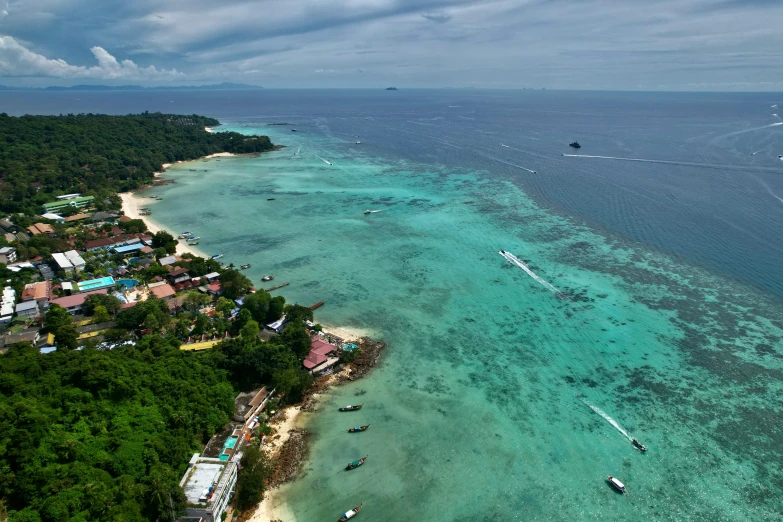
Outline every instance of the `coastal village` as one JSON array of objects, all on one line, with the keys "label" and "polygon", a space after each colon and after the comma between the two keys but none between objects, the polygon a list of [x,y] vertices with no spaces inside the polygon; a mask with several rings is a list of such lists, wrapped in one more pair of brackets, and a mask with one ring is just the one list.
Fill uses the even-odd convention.
[{"label": "coastal village", "polygon": [[[301,366],[315,381],[303,394],[303,402],[281,409],[282,394],[271,384],[237,395],[234,413],[230,421],[198,452],[193,454],[179,483],[186,499],[186,516],[175,519],[210,522],[231,519],[244,449],[254,444],[267,454],[274,472],[265,480],[268,488],[294,478],[305,455],[302,430],[292,430],[295,408],[312,409],[314,397],[334,383],[359,378],[377,363],[383,344],[364,338],[340,336],[312,322],[312,310],[320,306],[283,305],[282,297],[273,299],[261,325],[250,315],[252,296],[286,286],[269,282],[269,288],[258,291],[240,271],[211,258],[202,258],[190,252],[178,253],[178,240],[164,231],[150,232],[144,222],[117,211],[98,211],[93,197],[69,193],[41,206],[40,216],[10,216],[0,219],[2,242],[0,249],[0,273],[4,279],[0,317],[0,354],[20,344],[31,345],[43,355],[63,350],[112,350],[133,345],[151,334],[175,339],[181,351],[202,352],[228,340],[252,337],[264,342],[284,333],[293,316],[304,319],[310,350],[301,359]],[[186,241],[193,236],[185,232],[178,239]]]}]

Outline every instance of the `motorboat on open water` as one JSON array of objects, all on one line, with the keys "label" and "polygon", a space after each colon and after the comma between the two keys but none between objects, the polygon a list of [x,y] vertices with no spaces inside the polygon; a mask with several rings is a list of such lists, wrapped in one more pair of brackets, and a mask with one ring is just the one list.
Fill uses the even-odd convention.
[{"label": "motorboat on open water", "polygon": [[632,439],[632,445],[638,449],[643,452],[647,452],[647,448],[642,444],[635,439]]},{"label": "motorboat on open water", "polygon": [[359,467],[364,464],[368,457],[369,456],[366,456],[362,458],[352,462],[347,465],[345,469],[347,471],[355,469]]},{"label": "motorboat on open water", "polygon": [[624,494],[626,490],[625,485],[616,478],[612,476],[608,476],[608,481],[612,487],[613,487],[619,492]]},{"label": "motorboat on open water", "polygon": [[369,423],[368,425],[360,426],[356,426],[348,430],[349,433],[355,433],[364,431],[368,429],[369,427]]}]

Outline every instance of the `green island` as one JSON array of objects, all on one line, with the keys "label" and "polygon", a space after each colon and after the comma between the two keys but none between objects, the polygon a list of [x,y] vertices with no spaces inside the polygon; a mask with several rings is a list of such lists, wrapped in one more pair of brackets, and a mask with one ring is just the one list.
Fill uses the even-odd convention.
[{"label": "green island", "polygon": [[[144,221],[122,215],[119,193],[148,185],[164,163],[192,160],[214,153],[259,153],[275,148],[267,137],[205,131],[220,122],[206,117],[151,114],[124,116],[79,115],[10,117],[2,113],[0,121],[0,276],[4,280],[0,335],[0,521],[101,521],[174,520],[186,514],[218,520],[231,510],[251,511],[260,501],[273,466],[260,445],[273,430],[266,422],[275,411],[301,400],[318,374],[354,360],[362,348],[343,350],[342,339],[323,334],[309,307],[286,303],[284,298],[253,287],[253,282],[234,267],[188,253],[176,254],[179,241],[166,231],[149,232]],[[314,342],[322,350],[312,359]]]}]

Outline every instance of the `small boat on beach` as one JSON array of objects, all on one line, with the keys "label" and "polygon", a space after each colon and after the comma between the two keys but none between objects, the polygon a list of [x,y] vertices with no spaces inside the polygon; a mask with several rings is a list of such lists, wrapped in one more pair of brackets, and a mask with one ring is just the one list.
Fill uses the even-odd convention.
[{"label": "small boat on beach", "polygon": [[250,268],[252,266],[249,264],[244,264],[239,267],[243,270]]},{"label": "small boat on beach", "polygon": [[190,246],[194,246],[199,245],[199,241],[194,241],[196,242],[188,242],[187,245]]},{"label": "small boat on beach", "polygon": [[612,476],[608,476],[608,481],[612,487],[613,487],[619,492],[624,494],[626,489],[623,483],[619,481],[619,480]]},{"label": "small boat on beach", "polygon": [[262,281],[266,282],[274,279],[274,275],[269,275],[262,277]]},{"label": "small boat on beach", "polygon": [[191,232],[182,232],[178,237],[178,239],[183,239],[188,238],[193,235],[192,234]]},{"label": "small boat on beach", "polygon": [[647,448],[642,444],[635,439],[632,440],[632,445],[638,449],[643,452],[647,452]]},{"label": "small boat on beach", "polygon": [[364,464],[368,457],[369,456],[366,456],[362,458],[352,462],[347,465],[345,469],[346,471],[355,469]]},{"label": "small boat on beach", "polygon": [[345,522],[358,514],[362,507],[362,503],[360,505],[348,511],[341,515],[341,516],[338,520],[338,522]]},{"label": "small boat on beach", "polygon": [[356,426],[348,430],[349,433],[355,433],[367,430],[369,427],[369,423],[368,425],[360,426]]},{"label": "small boat on beach", "polygon": [[200,240],[200,236],[191,236],[187,238],[187,242],[196,241]]},{"label": "small boat on beach", "polygon": [[344,407],[340,407],[338,411],[343,412],[360,410],[363,406],[363,404],[359,404],[361,405],[349,405]]},{"label": "small boat on beach", "polygon": [[577,142],[579,141],[575,141],[571,143],[570,142],[569,146],[575,148],[581,148],[581,145]]},{"label": "small boat on beach", "polygon": [[215,260],[223,257],[223,254],[218,254],[211,256],[211,259]]}]

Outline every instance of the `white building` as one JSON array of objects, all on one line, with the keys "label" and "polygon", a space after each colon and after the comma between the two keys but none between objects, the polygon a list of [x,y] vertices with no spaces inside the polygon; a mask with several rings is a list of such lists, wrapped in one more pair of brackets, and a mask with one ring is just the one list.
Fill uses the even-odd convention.
[{"label": "white building", "polygon": [[4,288],[0,301],[0,324],[5,324],[11,322],[14,312],[14,307],[16,299],[15,290],[9,286]]},{"label": "white building", "polygon": [[64,255],[69,262],[71,263],[74,269],[77,273],[82,271],[87,263],[84,260],[76,250],[72,250],[64,253]]},{"label": "white building", "polygon": [[222,520],[222,516],[228,506],[231,497],[236,485],[238,470],[238,464],[241,458],[241,453],[236,453],[230,461],[222,461],[218,458],[207,458],[195,453],[191,459],[187,469],[180,483],[186,495],[188,507],[186,508],[188,517],[197,517],[206,522],[217,522]]},{"label": "white building", "polygon": [[52,256],[54,260],[58,265],[59,269],[63,270],[67,274],[72,274],[74,271],[74,267],[72,263],[68,259],[65,254],[61,253],[53,253]]}]

